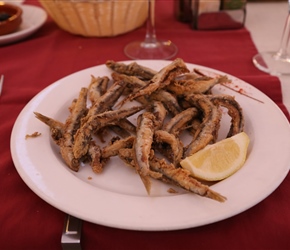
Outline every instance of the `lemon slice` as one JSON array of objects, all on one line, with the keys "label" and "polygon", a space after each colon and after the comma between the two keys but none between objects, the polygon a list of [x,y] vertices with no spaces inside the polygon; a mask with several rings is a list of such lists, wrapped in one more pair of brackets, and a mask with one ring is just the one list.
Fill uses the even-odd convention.
[{"label": "lemon slice", "polygon": [[241,168],[245,162],[246,159],[248,146],[250,141],[248,136],[244,131],[229,138],[220,141],[214,144],[206,146],[205,148],[186,158],[180,162],[181,166],[185,169],[189,170],[193,176],[201,180],[212,181],[216,181],[224,179],[228,177],[233,174]]}]

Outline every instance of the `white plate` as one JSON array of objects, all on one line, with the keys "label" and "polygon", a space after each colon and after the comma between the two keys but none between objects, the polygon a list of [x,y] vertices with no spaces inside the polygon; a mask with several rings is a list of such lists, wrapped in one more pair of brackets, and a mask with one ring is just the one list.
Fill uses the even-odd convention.
[{"label": "white plate", "polygon": [[21,9],[22,7],[23,13],[22,22],[18,30],[10,34],[0,36],[0,45],[3,45],[15,42],[23,39],[29,36],[35,32],[43,25],[47,18],[47,13],[41,8],[36,6],[28,5],[20,5]]},{"label": "white plate", "polygon": [[[78,96],[80,88],[89,84],[91,75],[98,76],[110,75],[110,71],[103,65],[83,70],[61,79],[43,90],[31,100],[21,112],[14,125],[11,140],[11,150],[14,163],[22,179],[37,195],[56,208],[87,221],[112,227],[137,230],[168,230],[181,229],[199,226],[222,220],[247,210],[264,199],[278,187],[288,173],[290,161],[290,128],[287,120],[279,108],[264,94],[250,85],[234,77],[228,76],[233,80],[233,84],[264,103],[259,102],[220,86],[214,88],[215,93],[225,93],[234,95],[243,108],[245,116],[245,129],[251,140],[247,161],[241,170],[227,179],[213,185],[212,189],[226,196],[228,200],[224,203],[184,192],[172,195],[167,192],[168,186],[160,182],[153,181],[153,195],[148,197],[139,176],[116,158],[112,159],[101,175],[92,174],[90,167],[84,167],[77,173],[70,171],[64,164],[59,155],[58,149],[51,140],[48,127],[35,118],[33,112],[36,111],[64,122],[68,113],[68,107],[73,99]],[[158,69],[167,65],[169,61],[138,61],[143,65]],[[225,74],[215,70],[192,64],[187,64],[190,69],[195,67],[212,73]],[[25,139],[25,134],[31,134],[37,131],[43,134],[37,138]]]}]

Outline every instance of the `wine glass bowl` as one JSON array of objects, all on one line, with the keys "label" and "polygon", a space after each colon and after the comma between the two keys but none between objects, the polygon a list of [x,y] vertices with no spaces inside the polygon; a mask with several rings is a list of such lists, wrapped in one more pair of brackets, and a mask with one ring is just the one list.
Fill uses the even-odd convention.
[{"label": "wine glass bowl", "polygon": [[289,51],[290,29],[290,0],[288,0],[289,5],[288,14],[283,32],[280,44],[280,48],[276,51],[271,51],[261,52],[254,56],[253,58],[253,62],[256,67],[262,71],[263,71],[272,75],[278,76],[285,75],[290,75],[290,55]]},{"label": "wine glass bowl", "polygon": [[178,50],[176,45],[169,40],[158,40],[156,36],[155,29],[155,0],[148,0],[148,15],[146,23],[146,33],[144,41],[134,41],[125,46],[124,52],[129,58],[134,59],[169,59],[175,56]]}]

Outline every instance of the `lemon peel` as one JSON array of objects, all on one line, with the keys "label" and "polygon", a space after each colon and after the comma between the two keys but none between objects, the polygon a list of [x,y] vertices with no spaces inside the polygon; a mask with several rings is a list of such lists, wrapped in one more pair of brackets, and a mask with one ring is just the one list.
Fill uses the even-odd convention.
[{"label": "lemon peel", "polygon": [[208,145],[204,148],[192,155],[187,157],[180,162],[180,165],[185,169],[190,171],[191,175],[201,180],[210,181],[218,181],[226,178],[238,171],[244,164],[246,160],[247,155],[247,151],[250,141],[249,136],[244,132],[235,135],[215,143],[215,144]]}]

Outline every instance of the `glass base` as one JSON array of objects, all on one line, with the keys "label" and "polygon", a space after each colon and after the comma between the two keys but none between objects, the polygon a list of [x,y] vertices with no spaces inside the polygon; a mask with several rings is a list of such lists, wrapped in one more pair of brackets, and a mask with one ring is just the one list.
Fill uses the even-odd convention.
[{"label": "glass base", "polygon": [[138,41],[133,42],[128,44],[124,49],[124,52],[129,58],[134,59],[169,59],[175,56],[176,55],[178,50],[175,44],[174,44],[170,41],[163,41],[159,40],[155,43],[149,43]]},{"label": "glass base", "polygon": [[253,62],[256,67],[262,71],[263,71],[272,75],[278,76],[285,75],[290,75],[290,57],[286,56],[285,57],[281,57],[276,53],[278,52],[263,52],[258,54],[253,57]]}]

